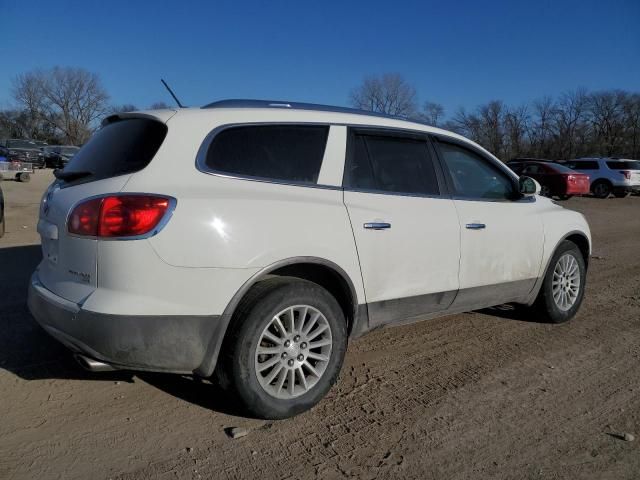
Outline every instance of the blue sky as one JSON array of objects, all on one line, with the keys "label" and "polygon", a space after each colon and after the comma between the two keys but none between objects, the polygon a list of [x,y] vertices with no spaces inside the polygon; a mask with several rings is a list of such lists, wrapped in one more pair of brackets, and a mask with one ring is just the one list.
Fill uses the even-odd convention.
[{"label": "blue sky", "polygon": [[16,74],[35,68],[59,65],[83,67],[100,75],[115,104],[132,103],[142,108],[158,100],[170,102],[158,79],[164,76],[186,105],[200,105],[222,98],[269,98],[347,105],[349,92],[368,74],[399,72],[416,87],[420,99],[442,103],[449,114],[461,105],[470,108],[496,98],[515,105],[580,87],[592,90],[614,88],[640,91],[640,0],[491,2],[467,1],[432,2],[322,1],[209,2],[131,1],[51,1],[0,0],[0,109],[9,106],[11,80]]}]

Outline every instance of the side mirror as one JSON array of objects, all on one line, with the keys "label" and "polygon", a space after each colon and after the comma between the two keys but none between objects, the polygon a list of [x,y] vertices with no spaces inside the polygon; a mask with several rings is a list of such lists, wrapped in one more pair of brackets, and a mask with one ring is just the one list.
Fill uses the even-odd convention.
[{"label": "side mirror", "polygon": [[519,177],[519,191],[522,196],[528,197],[540,194],[541,187],[539,183],[534,179],[526,176]]}]

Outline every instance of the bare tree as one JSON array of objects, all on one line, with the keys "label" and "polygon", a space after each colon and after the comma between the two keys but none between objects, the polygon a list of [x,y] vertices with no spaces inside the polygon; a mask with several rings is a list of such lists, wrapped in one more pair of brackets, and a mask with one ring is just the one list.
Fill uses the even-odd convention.
[{"label": "bare tree", "polygon": [[55,67],[50,70],[37,70],[18,75],[13,82],[13,95],[18,104],[25,110],[36,114],[39,119],[59,131],[65,142],[73,144],[80,144],[85,142],[96,127],[98,119],[108,111],[108,96],[101,84],[99,77],[95,74],[79,68],[63,67]]},{"label": "bare tree", "polygon": [[154,103],[150,105],[149,109],[153,110],[164,109],[168,109],[173,108],[169,106],[169,105],[162,101],[158,101],[160,102],[154,102]]},{"label": "bare tree", "polygon": [[505,154],[505,158],[512,158],[522,156],[526,150],[526,136],[530,126],[530,119],[527,106],[519,106],[521,107],[508,108],[504,116],[504,130],[507,143]]},{"label": "bare tree", "polygon": [[113,114],[131,112],[139,110],[135,105],[131,104],[124,104],[120,105],[112,106],[109,110],[109,112]]},{"label": "bare tree", "polygon": [[440,104],[428,101],[423,104],[423,108],[420,117],[427,123],[433,126],[437,126],[441,123],[444,116],[444,107]]},{"label": "bare tree", "polygon": [[350,95],[350,102],[354,107],[366,110],[393,115],[408,117],[414,115],[416,111],[417,96],[415,88],[405,81],[401,75],[396,73],[387,73],[380,76],[372,76],[366,77],[361,85],[353,90]]}]

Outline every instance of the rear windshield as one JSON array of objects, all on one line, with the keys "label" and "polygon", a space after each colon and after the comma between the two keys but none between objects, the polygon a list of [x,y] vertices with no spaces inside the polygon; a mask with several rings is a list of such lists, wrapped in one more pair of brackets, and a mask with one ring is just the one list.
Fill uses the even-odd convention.
[{"label": "rear windshield", "polygon": [[613,170],[640,170],[640,161],[628,160],[621,161],[606,161],[608,167]]},{"label": "rear windshield", "polygon": [[556,163],[551,162],[547,165],[553,170],[558,173],[565,173],[570,174],[574,172],[574,170],[565,165],[563,165]]},{"label": "rear windshield", "polygon": [[167,126],[158,121],[144,118],[130,118],[116,121],[108,124],[95,133],[88,142],[73,157],[64,169],[64,173],[71,172],[83,172],[87,174],[76,179],[70,183],[84,183],[136,172],[146,167],[151,161],[163,142],[167,132]]}]

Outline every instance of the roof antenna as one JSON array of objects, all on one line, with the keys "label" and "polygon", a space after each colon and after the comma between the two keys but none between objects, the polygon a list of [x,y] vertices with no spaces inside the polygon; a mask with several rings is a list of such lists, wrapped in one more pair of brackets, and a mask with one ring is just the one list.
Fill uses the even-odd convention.
[{"label": "roof antenna", "polygon": [[177,104],[179,108],[185,108],[178,99],[172,90],[165,81],[166,80],[162,79],[161,80],[162,83],[171,95]]}]

